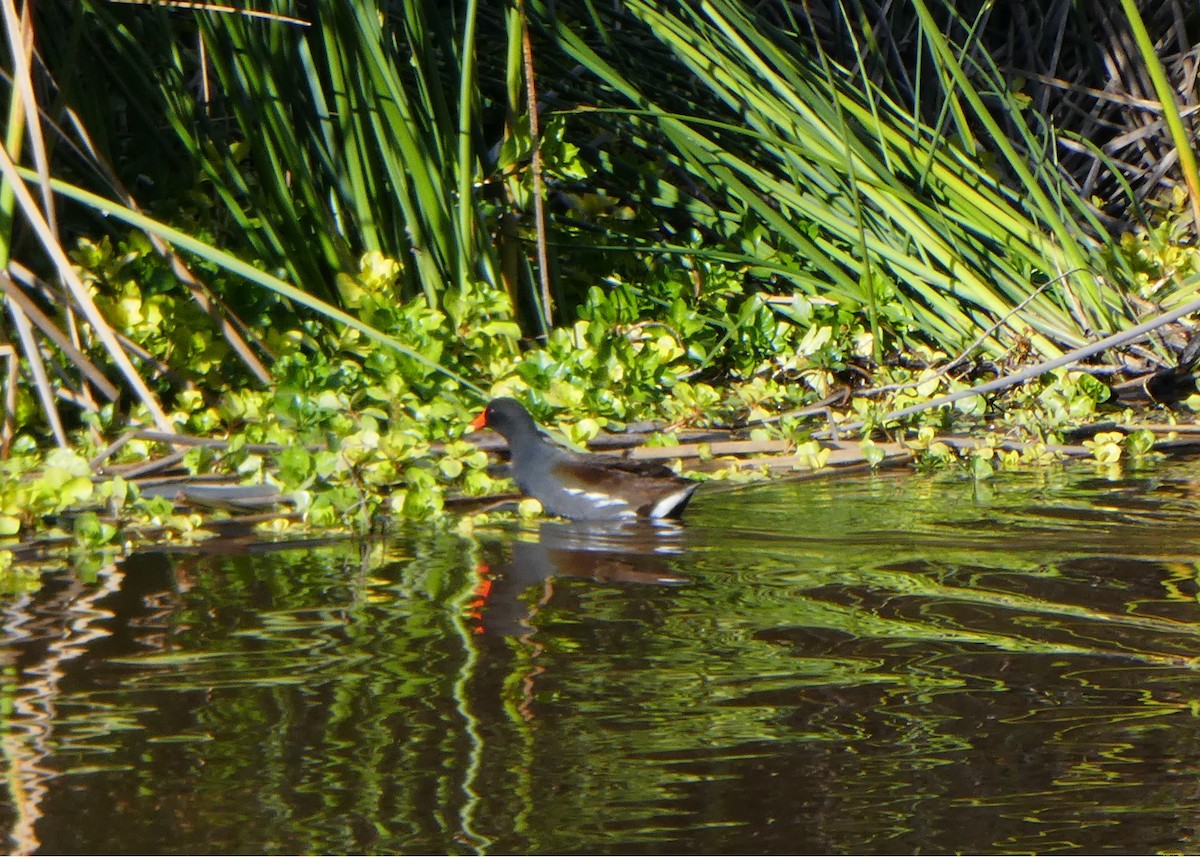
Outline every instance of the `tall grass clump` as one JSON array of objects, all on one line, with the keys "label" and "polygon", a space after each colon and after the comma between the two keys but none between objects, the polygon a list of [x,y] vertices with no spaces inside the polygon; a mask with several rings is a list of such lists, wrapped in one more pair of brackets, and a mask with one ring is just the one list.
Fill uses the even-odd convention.
[{"label": "tall grass clump", "polygon": [[[712,249],[727,253],[733,245],[765,283],[850,304],[870,317],[878,340],[889,327],[954,348],[1005,320],[986,345],[994,355],[1030,334],[1040,351],[1051,354],[1115,328],[1126,315],[1119,288],[1127,275],[1120,258],[1105,252],[1113,241],[1092,205],[1044,163],[1053,159],[1054,139],[1005,85],[1001,75],[947,40],[923,1],[915,0],[929,78],[939,82],[950,120],[933,127],[864,74],[827,56],[799,16],[773,20],[741,3],[720,0],[669,7],[631,0],[627,9],[625,41],[642,39],[653,47],[633,55],[606,41],[599,25],[557,21],[547,36],[631,111],[640,134],[625,137],[626,146],[648,158],[669,159],[673,188],[661,183],[661,196],[684,200],[693,216],[727,242]],[[998,112],[1022,135],[1022,151],[1012,144],[994,117]],[[664,55],[676,74],[661,74]],[[1042,160],[1027,157],[1033,146]]]},{"label": "tall grass clump", "polygon": [[[252,10],[202,4],[48,0],[34,7],[4,6],[8,115],[0,192],[0,259],[12,337],[3,346],[9,415],[20,411],[18,389],[33,393],[56,442],[67,441],[56,403],[71,402],[84,415],[140,404],[138,417],[166,429],[172,421],[160,400],[184,390],[208,397],[227,355],[247,380],[269,387],[281,346],[320,352],[350,329],[450,380],[447,395],[487,388],[451,358],[468,305],[524,324],[524,333],[546,341],[550,324],[596,313],[581,305],[622,288],[641,295],[638,315],[670,314],[676,331],[717,328],[709,356],[741,340],[738,303],[770,307],[788,326],[814,328],[812,307],[833,307],[868,330],[868,357],[876,366],[928,346],[954,354],[973,343],[989,356],[1062,353],[1123,327],[1142,311],[1123,292],[1135,276],[1112,232],[1116,222],[1058,160],[1065,137],[984,42],[995,29],[989,4],[968,17],[950,0],[918,0],[885,10],[906,29],[889,32],[857,2],[747,4],[726,0],[679,3],[510,2],[269,3]],[[396,276],[371,307],[417,301],[448,318],[446,337],[430,352],[367,317],[351,282],[366,254],[398,262]],[[222,347],[138,344],[152,291],[158,301],[188,304]],[[1152,77],[1188,175],[1186,111],[1171,111],[1161,73]],[[1138,6],[1122,3],[1148,68],[1156,43],[1134,27]],[[147,242],[162,264],[120,269]],[[108,281],[87,267],[120,273]]]}]

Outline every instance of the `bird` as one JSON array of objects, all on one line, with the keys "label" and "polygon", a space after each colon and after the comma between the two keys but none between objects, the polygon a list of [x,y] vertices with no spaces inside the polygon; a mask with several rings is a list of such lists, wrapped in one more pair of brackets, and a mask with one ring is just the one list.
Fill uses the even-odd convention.
[{"label": "bird", "polygon": [[680,477],[665,465],[598,455],[574,453],[561,448],[539,431],[530,413],[516,399],[503,397],[492,400],[470,425],[476,431],[488,426],[505,438],[509,446],[512,476],[521,492],[538,500],[549,514],[575,520],[673,519],[680,516],[698,486],[696,482]]}]

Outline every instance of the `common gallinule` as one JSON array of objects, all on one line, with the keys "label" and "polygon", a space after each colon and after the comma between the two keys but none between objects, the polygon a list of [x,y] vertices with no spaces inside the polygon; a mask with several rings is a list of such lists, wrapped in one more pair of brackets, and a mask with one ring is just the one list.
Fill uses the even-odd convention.
[{"label": "common gallinule", "polygon": [[538,500],[547,512],[574,520],[608,520],[634,518],[665,519],[679,516],[698,486],[695,482],[681,478],[666,466],[633,460],[569,452],[557,446],[539,431],[527,410],[513,398],[497,398],[472,423],[473,429],[492,428],[506,439],[510,448],[511,472],[521,492]]}]

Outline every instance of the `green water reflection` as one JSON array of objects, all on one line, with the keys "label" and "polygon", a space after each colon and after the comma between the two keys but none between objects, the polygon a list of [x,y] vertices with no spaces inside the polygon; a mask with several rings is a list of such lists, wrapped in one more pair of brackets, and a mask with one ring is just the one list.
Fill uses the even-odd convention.
[{"label": "green water reflection", "polygon": [[0,808],[11,851],[114,853],[1043,852],[1196,852],[1200,788],[1200,635],[1197,465],[1177,462],[1151,475],[1111,481],[1079,466],[1065,474],[1005,477],[983,487],[951,478],[882,477],[789,483],[697,496],[683,529],[603,531],[562,524],[482,531],[470,536],[426,527],[371,546],[343,545],[226,556],[143,553],[86,586],[65,575],[3,608],[6,800]]}]

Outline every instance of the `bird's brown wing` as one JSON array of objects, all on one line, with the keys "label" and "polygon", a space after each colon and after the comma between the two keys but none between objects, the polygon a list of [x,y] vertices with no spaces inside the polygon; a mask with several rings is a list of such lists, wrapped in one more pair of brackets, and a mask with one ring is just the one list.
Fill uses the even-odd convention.
[{"label": "bird's brown wing", "polygon": [[576,476],[584,483],[599,483],[609,478],[606,473],[617,472],[625,475],[649,478],[680,478],[673,470],[663,463],[625,458],[593,455],[584,460],[571,461],[565,469]]}]

